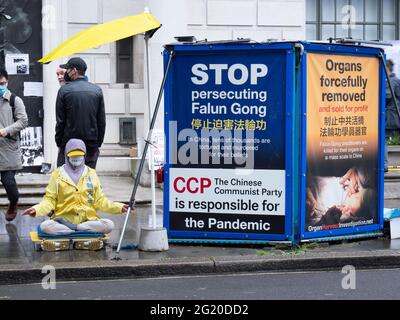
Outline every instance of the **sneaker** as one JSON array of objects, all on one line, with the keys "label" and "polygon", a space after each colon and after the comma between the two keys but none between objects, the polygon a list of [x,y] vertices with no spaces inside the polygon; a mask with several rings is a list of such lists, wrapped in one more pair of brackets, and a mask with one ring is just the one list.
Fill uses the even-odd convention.
[{"label": "sneaker", "polygon": [[95,251],[100,250],[104,247],[104,243],[103,241],[98,239],[93,239],[95,240],[79,241],[75,241],[74,244],[74,249],[79,250],[88,250]]},{"label": "sneaker", "polygon": [[8,222],[10,222],[14,220],[16,218],[17,214],[17,204],[13,205],[9,204],[8,209],[7,209],[5,217]]},{"label": "sneaker", "polygon": [[55,241],[45,240],[41,242],[41,249],[44,251],[49,251],[53,252],[56,251],[69,250],[69,241]]}]

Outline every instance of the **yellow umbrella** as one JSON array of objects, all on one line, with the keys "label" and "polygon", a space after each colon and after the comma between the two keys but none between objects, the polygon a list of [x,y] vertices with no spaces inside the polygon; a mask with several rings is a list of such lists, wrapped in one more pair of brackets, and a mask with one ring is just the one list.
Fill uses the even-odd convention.
[{"label": "yellow umbrella", "polygon": [[69,39],[53,50],[38,61],[42,63],[48,63],[54,60],[80,52],[112,42],[152,30],[158,29],[161,25],[150,13],[146,12],[135,16],[129,16],[124,18],[113,20],[109,22],[91,27],[80,32]]}]

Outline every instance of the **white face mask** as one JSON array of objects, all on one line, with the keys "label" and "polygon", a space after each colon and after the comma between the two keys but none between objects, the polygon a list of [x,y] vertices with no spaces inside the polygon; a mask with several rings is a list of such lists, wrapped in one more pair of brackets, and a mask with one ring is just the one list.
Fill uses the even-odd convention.
[{"label": "white face mask", "polygon": [[84,156],[75,156],[73,157],[69,157],[69,161],[71,165],[72,166],[76,168],[81,166],[84,162]]}]

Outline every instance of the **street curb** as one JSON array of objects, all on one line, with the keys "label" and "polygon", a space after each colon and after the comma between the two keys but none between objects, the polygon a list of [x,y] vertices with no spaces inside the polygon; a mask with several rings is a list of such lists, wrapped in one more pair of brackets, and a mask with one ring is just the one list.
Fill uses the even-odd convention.
[{"label": "street curb", "polygon": [[[203,275],[251,272],[318,271],[341,271],[344,266],[351,265],[357,269],[400,268],[400,253],[396,251],[385,252],[377,251],[367,251],[350,254],[326,253],[312,254],[308,256],[281,256],[275,257],[241,256],[193,259],[186,258],[167,261],[154,260],[150,261],[142,261],[133,263],[128,261],[106,261],[90,265],[78,263],[62,264],[53,264],[56,270],[56,281],[111,280],[133,278],[157,277],[166,276]],[[22,266],[17,268],[2,266],[0,270],[0,285],[35,283],[40,283],[46,274],[41,272],[43,265]]]},{"label": "street curb", "polygon": [[[59,267],[55,266],[56,270],[56,277],[57,281],[113,280],[120,279],[169,276],[178,275],[201,274],[212,274],[214,269],[212,261],[207,263],[195,263],[148,265],[126,265],[102,266],[68,267]],[[0,270],[0,285],[35,283],[41,282],[46,273],[42,273],[41,268],[31,268],[33,269],[10,270]]]}]

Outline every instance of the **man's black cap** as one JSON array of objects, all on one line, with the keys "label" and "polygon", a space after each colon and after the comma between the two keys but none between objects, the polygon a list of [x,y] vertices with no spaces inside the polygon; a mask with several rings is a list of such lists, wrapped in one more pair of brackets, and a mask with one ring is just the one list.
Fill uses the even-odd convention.
[{"label": "man's black cap", "polygon": [[79,71],[83,72],[84,73],[86,72],[87,66],[85,62],[82,58],[77,57],[73,57],[75,58],[72,58],[65,64],[60,65],[60,68],[67,69],[75,68]]}]

